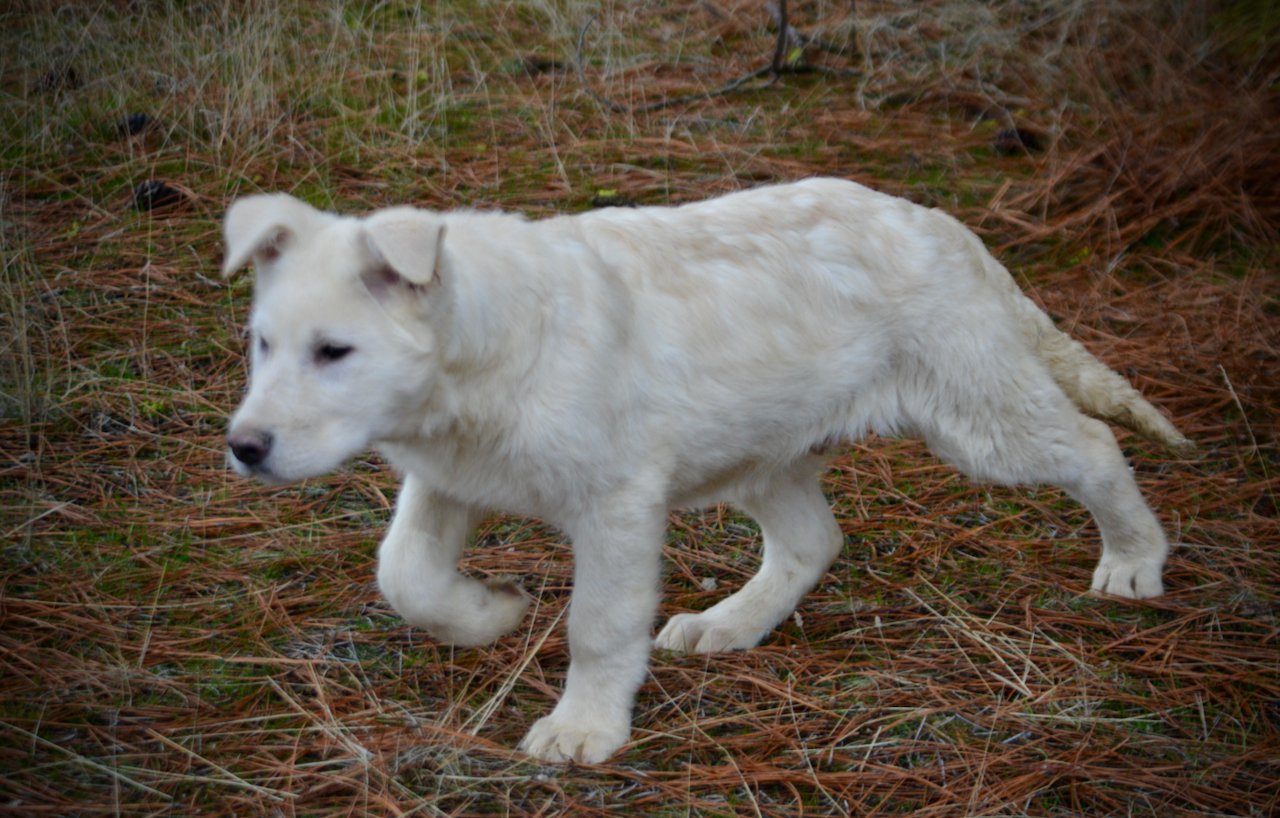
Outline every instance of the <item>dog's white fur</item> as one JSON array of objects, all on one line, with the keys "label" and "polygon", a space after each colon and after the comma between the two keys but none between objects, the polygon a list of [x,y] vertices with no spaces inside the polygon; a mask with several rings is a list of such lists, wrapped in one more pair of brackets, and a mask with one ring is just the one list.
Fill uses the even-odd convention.
[{"label": "dog's white fur", "polygon": [[789,614],[835,558],[843,541],[817,481],[825,448],[868,432],[920,434],[938,455],[979,480],[1060,485],[1090,509],[1104,541],[1092,589],[1125,597],[1159,596],[1167,544],[1107,426],[1079,411],[1110,419],[1174,447],[1187,441],[1121,378],[1054,327],[971,232],[950,217],[842,180],[815,179],[673,208],[614,209],[532,222],[513,215],[392,209],[355,219],[323,213],[283,194],[237,200],[226,217],[226,275],[254,260],[257,269],[250,388],[230,427],[239,471],[277,483],[321,475],[371,445],[406,475],[393,520],[379,550],[378,582],[397,612],[441,639],[464,645],[487,643],[519,625],[529,600],[514,586],[483,583],[456,572],[460,552],[480,514],[496,509],[544,518],[566,532],[574,545],[575,583],[568,623],[572,658],[564,695],[551,713],[532,726],[521,748],[540,759],[602,762],[627,741],[633,697],[643,679],[659,597],[660,549],[669,508],[725,501],[735,503],[760,522],[764,564],[745,587],[703,613],[674,615],[655,639],[657,648],[706,653],[754,646]]}]

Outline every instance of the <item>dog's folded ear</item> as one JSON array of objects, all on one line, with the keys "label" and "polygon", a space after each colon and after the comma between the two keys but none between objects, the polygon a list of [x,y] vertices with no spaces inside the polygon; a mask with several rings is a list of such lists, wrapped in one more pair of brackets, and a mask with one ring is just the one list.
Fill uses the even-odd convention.
[{"label": "dog's folded ear", "polygon": [[278,193],[255,195],[239,199],[230,206],[224,219],[225,254],[222,275],[226,277],[244,267],[252,257],[259,268],[275,260],[319,212],[307,204],[287,194]]},{"label": "dog's folded ear", "polygon": [[427,211],[404,207],[381,211],[369,217],[365,222],[364,228],[370,248],[384,265],[375,277],[366,276],[366,283],[373,288],[384,287],[402,281],[422,291],[441,281],[441,252],[445,231],[444,224],[437,215]]}]

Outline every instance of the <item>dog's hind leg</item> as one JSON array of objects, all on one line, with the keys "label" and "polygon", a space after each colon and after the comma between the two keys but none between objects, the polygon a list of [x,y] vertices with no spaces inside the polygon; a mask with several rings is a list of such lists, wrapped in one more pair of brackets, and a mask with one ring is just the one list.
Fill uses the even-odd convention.
[{"label": "dog's hind leg", "polygon": [[1102,555],[1093,575],[1091,587],[1093,591],[1131,598],[1148,598],[1163,595],[1162,573],[1169,547],[1161,526],[1142,496],[1110,429],[1100,421],[1080,415],[1081,448],[1093,471],[1074,483],[1064,483],[1063,487],[1093,512],[1101,531],[1103,543]]},{"label": "dog's hind leg", "polygon": [[763,555],[761,569],[743,588],[700,614],[679,614],[671,618],[655,640],[655,647],[682,652],[708,653],[753,647],[794,610],[800,600],[818,581],[841,550],[844,539],[818,483],[816,462],[806,461],[738,499],[737,503],[760,524],[763,534]]},{"label": "dog's hind leg", "polygon": [[422,627],[440,641],[466,646],[490,643],[517,626],[522,619],[530,599],[511,583],[485,583],[459,574],[455,566],[477,520],[477,511],[460,505],[427,489],[410,474],[405,480],[397,501],[394,518],[379,548],[377,577],[380,589],[393,608],[411,624]]},{"label": "dog's hind leg", "polygon": [[1007,484],[1049,483],[1063,488],[1091,512],[1099,527],[1103,543],[1101,559],[1093,575],[1092,590],[1129,598],[1149,598],[1163,594],[1161,573],[1169,548],[1158,521],[1143,498],[1110,429],[1100,421],[1081,414],[1036,361],[1014,354],[997,369],[968,367],[950,370],[967,373],[966,379],[926,376],[916,382],[928,384],[928,411],[913,412],[913,419],[934,452],[973,478]]}]

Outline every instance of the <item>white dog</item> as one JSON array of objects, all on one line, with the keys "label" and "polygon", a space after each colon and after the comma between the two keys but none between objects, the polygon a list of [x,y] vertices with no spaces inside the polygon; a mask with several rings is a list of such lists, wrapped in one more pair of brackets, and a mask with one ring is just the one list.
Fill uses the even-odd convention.
[{"label": "white dog", "polygon": [[[836,557],[844,540],[818,484],[825,450],[870,431],[921,435],[939,456],[979,480],[1060,485],[1092,511],[1103,539],[1092,590],[1132,598],[1159,596],[1167,543],[1107,426],[1080,410],[1179,448],[1188,442],[1122,378],[1053,326],[972,233],[951,217],[841,180],[815,179],[673,208],[614,209],[532,222],[514,215],[393,208],[359,219],[321,212],[284,194],[238,200],[227,213],[225,275],[255,262],[250,387],[231,424],[228,442],[236,471],[276,484],[324,474],[371,445],[406,475],[393,520],[379,550],[378,584],[398,613],[442,640],[468,646],[490,642],[519,625],[529,600],[518,588],[461,576],[455,564],[479,516],[496,510],[541,517],[568,533],[575,551],[575,582],[568,623],[572,659],[562,699],[527,733],[521,749],[543,760],[601,762],[628,741],[633,698],[644,677],[649,647],[704,653],[753,647],[788,615]],[[650,635],[659,600],[661,542],[669,508],[732,501],[763,528],[763,566],[746,586],[703,613],[674,615],[653,642]]]}]

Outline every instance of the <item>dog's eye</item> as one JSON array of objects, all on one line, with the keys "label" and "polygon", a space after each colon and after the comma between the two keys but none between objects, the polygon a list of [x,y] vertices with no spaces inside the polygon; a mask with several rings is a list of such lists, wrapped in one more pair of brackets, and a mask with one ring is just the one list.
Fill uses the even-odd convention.
[{"label": "dog's eye", "polygon": [[345,357],[353,351],[353,347],[348,345],[326,343],[319,346],[316,351],[316,358],[318,362],[325,363],[335,362]]},{"label": "dog's eye", "polygon": [[259,354],[265,355],[269,352],[270,346],[264,337],[258,336],[256,340]]}]

